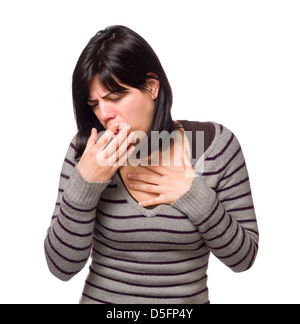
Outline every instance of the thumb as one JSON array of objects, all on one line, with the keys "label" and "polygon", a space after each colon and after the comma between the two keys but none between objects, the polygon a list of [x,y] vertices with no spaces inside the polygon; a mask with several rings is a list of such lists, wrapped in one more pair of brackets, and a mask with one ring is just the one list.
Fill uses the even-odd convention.
[{"label": "thumb", "polygon": [[185,148],[183,148],[182,151],[182,161],[185,171],[185,177],[192,178],[196,177],[195,176],[195,170],[194,170],[189,157]]},{"label": "thumb", "polygon": [[97,132],[96,128],[93,128],[91,132],[91,134],[87,142],[85,150],[83,154],[84,154],[90,151],[92,147],[96,144],[97,138]]},{"label": "thumb", "polygon": [[192,168],[192,165],[186,150],[183,146],[182,151],[182,163],[185,169],[189,169]]}]

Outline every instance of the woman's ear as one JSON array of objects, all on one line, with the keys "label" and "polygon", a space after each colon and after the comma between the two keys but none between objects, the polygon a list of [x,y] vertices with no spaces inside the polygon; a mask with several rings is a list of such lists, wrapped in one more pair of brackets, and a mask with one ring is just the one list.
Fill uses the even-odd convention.
[{"label": "woman's ear", "polygon": [[155,100],[156,100],[158,96],[160,84],[160,82],[157,75],[155,73],[149,72],[147,75],[148,77],[146,81],[146,85],[149,90],[150,91],[154,101]]}]

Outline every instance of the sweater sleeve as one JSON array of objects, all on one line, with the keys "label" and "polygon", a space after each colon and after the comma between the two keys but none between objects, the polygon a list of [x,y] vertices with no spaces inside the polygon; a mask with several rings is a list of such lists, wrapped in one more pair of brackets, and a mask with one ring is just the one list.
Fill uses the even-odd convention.
[{"label": "sweater sleeve", "polygon": [[[215,152],[213,151],[204,161],[205,165],[204,172],[198,173],[198,177],[195,177],[189,191],[173,203],[173,206],[186,214],[199,231],[205,241],[207,246],[214,255],[226,265],[235,272],[242,272],[248,270],[253,264],[257,256],[259,235],[247,169],[243,154],[239,143],[235,136],[231,133],[219,149]],[[211,179],[216,179],[216,187],[211,187]]]},{"label": "sweater sleeve", "polygon": [[44,242],[45,255],[49,269],[54,276],[64,281],[68,280],[82,270],[89,258],[92,245],[93,233],[96,216],[96,209],[102,192],[106,187],[110,181],[102,183],[90,183],[85,181],[82,177],[77,167],[74,157],[76,148],[75,145],[75,136],[70,145],[65,158],[60,176],[58,195],[50,227]]}]

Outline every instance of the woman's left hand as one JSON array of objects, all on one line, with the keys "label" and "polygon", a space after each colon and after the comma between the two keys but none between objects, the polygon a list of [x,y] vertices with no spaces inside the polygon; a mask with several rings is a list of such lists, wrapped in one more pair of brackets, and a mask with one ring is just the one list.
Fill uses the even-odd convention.
[{"label": "woman's left hand", "polygon": [[133,190],[157,194],[157,197],[147,201],[140,202],[139,204],[144,207],[162,204],[171,204],[187,192],[190,188],[196,173],[192,166],[189,157],[183,148],[182,151],[182,166],[172,166],[168,167],[162,166],[141,166],[145,169],[145,173],[132,173],[127,175],[127,177],[130,181],[134,181],[134,183],[130,182],[129,187]]}]

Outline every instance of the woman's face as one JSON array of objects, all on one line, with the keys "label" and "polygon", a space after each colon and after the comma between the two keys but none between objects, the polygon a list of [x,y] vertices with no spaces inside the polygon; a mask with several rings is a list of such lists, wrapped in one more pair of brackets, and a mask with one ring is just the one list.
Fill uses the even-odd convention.
[{"label": "woman's face", "polygon": [[123,86],[128,89],[126,92],[120,93],[111,93],[105,90],[101,85],[97,76],[95,76],[90,83],[90,93],[89,104],[93,110],[94,113],[104,128],[107,129],[116,122],[129,124],[133,131],[142,131],[146,133],[149,131],[152,123],[154,112],[154,100],[157,96],[159,84],[156,84],[154,79],[150,79],[148,87],[154,90],[151,94],[149,91],[144,91],[121,84]]}]

